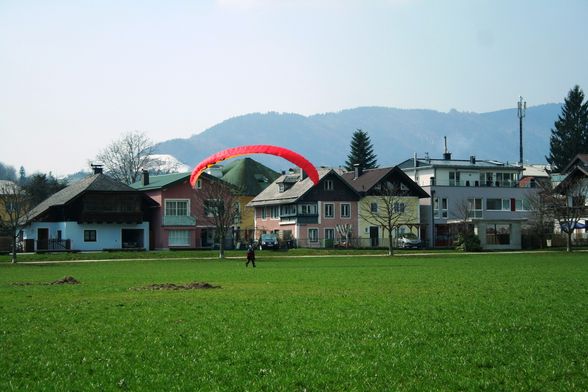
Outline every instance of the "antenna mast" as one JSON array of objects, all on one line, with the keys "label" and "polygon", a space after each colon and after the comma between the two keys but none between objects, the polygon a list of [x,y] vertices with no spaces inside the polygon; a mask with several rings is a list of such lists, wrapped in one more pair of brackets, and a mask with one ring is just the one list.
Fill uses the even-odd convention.
[{"label": "antenna mast", "polygon": [[525,117],[526,113],[526,101],[523,101],[523,97],[521,96],[519,97],[518,106],[518,113],[517,113],[519,120],[520,140],[520,147],[519,151],[520,155],[520,159],[519,160],[520,166],[523,166],[523,118]]}]

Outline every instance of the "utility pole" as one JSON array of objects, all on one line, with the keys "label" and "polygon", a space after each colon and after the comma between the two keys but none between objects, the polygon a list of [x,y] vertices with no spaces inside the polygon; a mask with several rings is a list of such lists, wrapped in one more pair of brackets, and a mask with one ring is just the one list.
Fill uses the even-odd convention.
[{"label": "utility pole", "polygon": [[519,97],[518,108],[519,127],[520,129],[520,158],[519,162],[521,167],[523,166],[523,119],[525,117],[526,113],[526,101],[523,101],[523,97],[521,96]]}]

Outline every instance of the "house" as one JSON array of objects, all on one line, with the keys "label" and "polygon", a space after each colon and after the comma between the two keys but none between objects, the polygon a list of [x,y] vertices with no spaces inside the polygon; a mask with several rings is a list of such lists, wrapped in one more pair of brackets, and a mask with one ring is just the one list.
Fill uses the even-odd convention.
[{"label": "house", "polygon": [[550,165],[533,164],[523,165],[523,170],[520,177],[518,182],[518,186],[524,188],[531,188],[540,187],[544,183],[548,183],[550,180]]},{"label": "house", "polygon": [[27,216],[27,224],[23,230],[24,243],[35,244],[27,249],[39,251],[72,250],[88,251],[108,249],[123,249],[128,248],[139,249],[146,248],[149,243],[149,210],[156,205],[153,201],[134,189],[103,174],[101,167],[95,167],[94,174],[67,187],[51,196],[32,209]]},{"label": "house", "polygon": [[246,243],[255,239],[255,233],[254,208],[247,207],[248,203],[265,189],[278,178],[280,174],[256,161],[248,157],[234,160],[223,167],[218,167],[206,173],[217,176],[224,181],[232,185],[237,192],[238,206],[240,213],[240,220],[236,223],[235,232],[237,236],[236,240]]},{"label": "house", "polygon": [[[588,154],[577,154],[560,174],[557,184],[554,188],[555,192],[561,195],[565,198],[566,212],[558,217],[559,222],[574,227],[571,234],[576,242],[580,241],[584,242],[588,241]],[[556,224],[555,231],[560,233],[562,229],[559,224]]]},{"label": "house", "polygon": [[[420,229],[421,221],[420,216],[419,199],[430,197],[427,193],[406,174],[400,168],[396,167],[379,168],[363,170],[358,166],[354,171],[344,173],[340,176],[355,189],[361,198],[358,207],[358,245],[364,247],[370,246],[374,247],[386,245],[389,231],[384,227],[394,228],[393,236],[396,240],[400,234],[411,232],[420,237]],[[395,242],[395,246],[399,245]]]},{"label": "house", "polygon": [[451,153],[445,151],[442,159],[420,158],[416,156],[397,165],[431,196],[427,199],[421,199],[421,222],[429,245],[440,247],[451,246],[459,231],[472,229],[477,234],[484,249],[520,249],[522,245],[522,226],[533,216],[528,198],[537,188],[518,186],[524,169],[521,166],[489,160],[478,160],[474,155],[465,160],[451,159]]},{"label": "house", "polygon": [[265,233],[276,233],[283,241],[296,241],[297,245],[303,247],[327,247],[347,243],[352,238],[357,238],[358,231],[357,220],[359,194],[334,169],[318,168],[319,182],[316,186],[303,171],[284,173],[258,195],[252,199],[248,206],[255,208],[255,232],[256,238]]}]

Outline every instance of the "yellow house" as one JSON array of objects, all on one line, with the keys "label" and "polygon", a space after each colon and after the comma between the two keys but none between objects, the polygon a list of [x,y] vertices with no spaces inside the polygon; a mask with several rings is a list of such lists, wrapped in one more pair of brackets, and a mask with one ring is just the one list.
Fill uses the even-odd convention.
[{"label": "yellow house", "polygon": [[[413,233],[416,237],[420,237],[420,210],[419,199],[430,196],[401,170],[397,166],[393,167],[362,170],[359,166],[352,172],[342,173],[343,178],[360,194],[361,198],[359,202],[357,222],[358,230],[358,247],[374,247],[399,246],[398,239],[400,234]],[[388,241],[391,235],[393,242]]]},{"label": "yellow house", "polygon": [[278,173],[256,161],[247,157],[248,158],[238,159],[221,168],[222,175],[220,179],[231,184],[236,188],[239,195],[239,208],[241,213],[239,222],[236,222],[235,227],[239,242],[244,243],[255,240],[254,235],[255,228],[254,217],[254,208],[250,207],[246,207],[249,202],[262,191],[279,177]]}]

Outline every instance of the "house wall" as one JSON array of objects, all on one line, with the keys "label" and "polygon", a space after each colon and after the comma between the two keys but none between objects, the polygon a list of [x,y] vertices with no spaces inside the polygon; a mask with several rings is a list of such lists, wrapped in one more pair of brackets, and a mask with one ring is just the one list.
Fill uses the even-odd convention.
[{"label": "house wall", "polygon": [[[400,203],[405,203],[405,212],[398,223],[402,225],[401,230],[404,232],[411,232],[420,237],[418,226],[421,222],[420,215],[420,207],[418,197],[412,196],[408,197],[402,196],[404,197],[393,197]],[[358,206],[359,210],[358,219],[358,225],[359,231],[358,235],[362,244],[367,244],[370,237],[370,227],[378,225],[369,222],[360,215],[366,215],[365,211],[369,211],[371,203],[378,203],[380,211],[384,208],[381,204],[380,198],[376,196],[366,196],[360,200]],[[388,232],[380,227],[379,228],[379,238],[388,238]],[[393,233],[393,238],[397,237]]]},{"label": "house wall", "polygon": [[[294,238],[305,243],[308,239],[308,233],[309,229],[318,229],[318,238],[320,243],[325,237],[325,229],[334,229],[336,237],[338,237],[336,230],[337,225],[343,225],[348,224],[352,226],[352,237],[357,239],[358,233],[358,205],[356,201],[317,201],[318,211],[317,223],[300,223],[297,217],[289,221],[281,222],[279,218],[271,218],[270,206],[255,208],[255,220],[256,238],[265,232],[277,232],[281,238],[284,231],[287,230],[291,231]],[[334,218],[325,218],[325,204],[334,204]],[[346,204],[350,205],[350,218],[345,218],[341,217],[341,204]],[[262,220],[262,209],[266,207],[266,218]]]},{"label": "house wall", "polygon": [[[166,249],[170,247],[169,240],[170,231],[176,231],[187,232],[189,240],[185,248],[200,248],[205,245],[202,241],[203,231],[214,229],[204,218],[204,209],[203,204],[197,194],[198,189],[193,189],[190,185],[188,179],[172,185],[166,188],[147,191],[144,192],[161,205],[160,206],[157,213],[153,214],[152,225],[153,245],[155,249]],[[195,225],[164,226],[165,202],[171,199],[189,200],[189,215],[196,219]],[[208,182],[206,179],[202,179],[203,186],[206,186]]]},{"label": "house wall", "polygon": [[[482,248],[488,250],[516,250],[522,248],[521,222],[494,220],[492,221],[477,222],[474,226],[474,232],[479,237]],[[510,243],[505,245],[497,244],[489,244],[487,241],[487,226],[496,224],[510,225]]]},{"label": "house wall", "polygon": [[[487,210],[486,199],[498,199],[519,200],[528,199],[538,190],[534,188],[483,187],[465,187],[436,186],[432,187],[424,187],[425,191],[437,198],[447,198],[448,208],[448,218],[435,217],[435,225],[457,224],[456,222],[464,219],[462,205],[472,198],[482,199],[482,217],[471,218],[475,225],[474,227],[480,238],[482,247],[489,250],[494,249],[521,249],[521,237],[522,227],[529,221],[533,219],[533,211],[505,211]],[[509,245],[486,244],[486,225],[495,223],[511,225],[511,241]],[[429,228],[428,239],[432,235],[430,231],[432,218],[431,209],[431,198],[421,199],[421,205],[426,207],[427,212],[421,214],[421,222]]]},{"label": "house wall", "polygon": [[[144,247],[147,247],[149,243],[149,223],[145,222],[138,224],[81,224],[69,221],[67,222],[35,222],[26,227],[23,231],[23,239],[32,239],[37,240],[37,230],[45,228],[49,231],[49,239],[57,239],[59,229],[62,233],[60,237],[64,240],[71,240],[71,250],[90,251],[96,251],[106,249],[122,249],[122,230],[127,229],[138,229],[143,230],[143,239]],[[84,230],[96,230],[96,242],[84,242]]]}]

